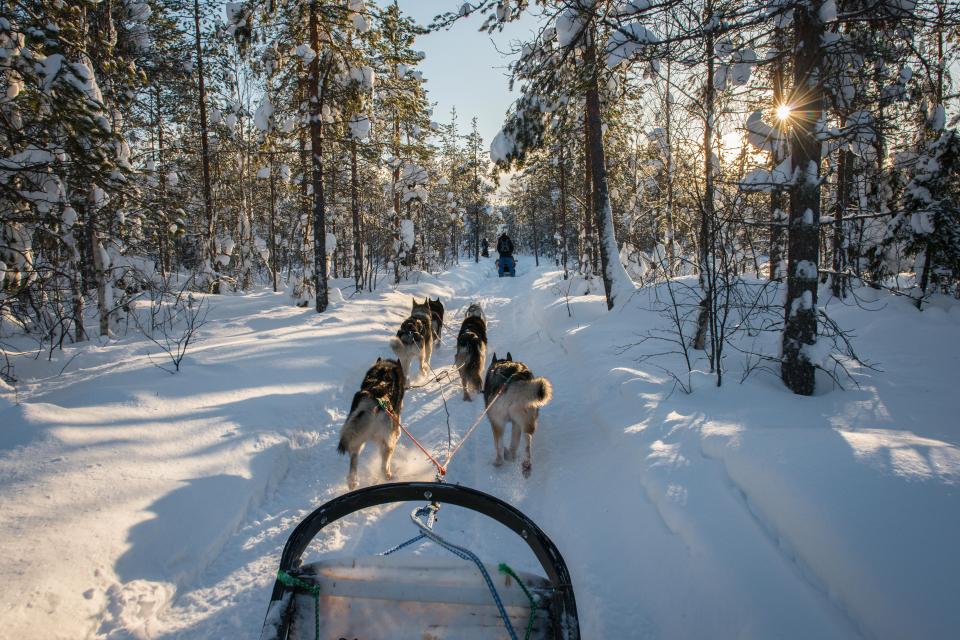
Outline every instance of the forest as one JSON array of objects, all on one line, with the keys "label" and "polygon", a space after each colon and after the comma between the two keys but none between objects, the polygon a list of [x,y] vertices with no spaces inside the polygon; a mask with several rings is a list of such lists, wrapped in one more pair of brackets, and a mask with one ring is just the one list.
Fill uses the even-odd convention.
[{"label": "forest", "polygon": [[[330,637],[781,638],[947,639],[959,636],[960,438],[955,417],[960,314],[960,5],[956,0],[7,0],[0,2],[0,637],[109,639],[319,638],[321,620],[337,625],[337,587],[358,605]],[[379,624],[388,594],[401,612],[437,602],[439,614],[399,616],[416,633],[356,631],[353,622]]]},{"label": "forest", "polygon": [[[934,290],[957,294],[960,252],[956,70],[959,6],[946,0],[742,1],[483,0],[440,12],[429,27],[417,26],[394,2],[265,0],[234,3],[122,0],[5,1],[0,27],[0,229],[3,324],[34,336],[41,351],[130,330],[151,333],[180,315],[186,292],[246,291],[263,284],[289,290],[298,304],[326,310],[329,278],[352,277],[355,291],[372,289],[379,278],[398,283],[414,270],[436,270],[479,252],[479,240],[506,224],[527,250],[546,255],[568,272],[602,280],[609,308],[637,284],[695,273],[698,301],[675,312],[681,342],[706,352],[720,382],[725,335],[749,324],[782,333],[782,353],[758,355],[780,361],[784,383],[796,393],[811,394],[821,353],[842,344],[844,332],[817,309],[818,285],[829,284],[830,295],[843,299],[863,283],[913,297],[919,310]],[[490,148],[456,113],[433,114],[415,43],[419,34],[465,22],[492,32],[527,12],[538,15],[539,31],[514,46],[509,68],[518,97]],[[742,288],[745,276],[787,283],[784,298]],[[502,179],[510,184],[504,198],[494,191]],[[7,358],[3,375],[16,378]],[[815,346],[828,333],[831,346]]]}]

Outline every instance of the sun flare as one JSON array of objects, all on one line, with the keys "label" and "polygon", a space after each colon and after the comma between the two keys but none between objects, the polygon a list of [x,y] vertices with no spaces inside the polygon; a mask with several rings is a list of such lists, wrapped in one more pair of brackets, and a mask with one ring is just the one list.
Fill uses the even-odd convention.
[{"label": "sun flare", "polygon": [[786,104],[780,104],[776,109],[776,118],[782,122],[789,119],[792,111],[790,106]]}]

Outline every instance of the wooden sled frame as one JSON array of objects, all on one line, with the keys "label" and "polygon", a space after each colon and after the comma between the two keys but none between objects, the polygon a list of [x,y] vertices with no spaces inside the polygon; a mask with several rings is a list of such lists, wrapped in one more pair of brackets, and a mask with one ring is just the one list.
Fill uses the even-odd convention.
[{"label": "wooden sled frame", "polygon": [[[580,636],[575,598],[567,567],[558,549],[546,534],[531,520],[516,508],[489,494],[463,486],[432,482],[402,482],[370,486],[342,495],[317,508],[296,527],[286,542],[281,558],[280,571],[291,572],[300,566],[302,555],[309,544],[322,529],[334,522],[357,511],[384,504],[400,502],[427,502],[454,505],[474,511],[497,521],[521,537],[527,544],[542,566],[553,593],[550,611],[556,638],[579,640]],[[297,590],[278,580],[274,584],[269,611],[281,605],[280,601]],[[289,630],[289,615],[283,615],[274,638],[285,640]]]}]

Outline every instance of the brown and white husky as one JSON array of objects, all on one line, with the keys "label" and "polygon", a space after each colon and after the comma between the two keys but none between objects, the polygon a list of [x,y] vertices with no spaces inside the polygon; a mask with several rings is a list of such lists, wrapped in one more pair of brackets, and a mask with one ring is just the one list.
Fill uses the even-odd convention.
[{"label": "brown and white husky", "polygon": [[487,340],[485,319],[481,306],[477,303],[473,303],[468,307],[458,335],[455,363],[459,373],[463,390],[463,400],[472,401],[472,394],[482,390],[482,370],[485,359]]},{"label": "brown and white husky", "polygon": [[337,450],[340,455],[350,453],[350,462],[347,483],[351,490],[357,488],[357,465],[358,457],[368,440],[379,444],[381,456],[381,469],[384,479],[391,480],[390,462],[400,433],[399,423],[405,387],[405,376],[399,361],[379,359],[366,373],[359,391],[354,395],[349,414],[342,428]]},{"label": "brown and white husky", "polygon": [[418,359],[420,367],[420,376],[425,375],[430,367],[430,360],[432,355],[433,341],[432,316],[429,298],[421,304],[414,297],[411,315],[402,324],[395,337],[391,339],[390,344],[392,350],[398,357],[407,380],[411,380],[411,369],[414,359]]},{"label": "brown and white husky", "polygon": [[[513,361],[512,356],[509,352],[504,360],[498,360],[495,352],[487,372],[483,390],[488,419],[492,428],[496,452],[495,465],[500,466],[504,460],[515,460],[522,432],[525,437],[525,452],[522,464],[523,475],[528,478],[532,469],[531,452],[532,438],[536,429],[539,408],[547,404],[552,396],[552,386],[546,378],[534,376],[528,367],[522,363]],[[502,448],[501,443],[507,422],[512,422],[511,443],[509,448]]]}]

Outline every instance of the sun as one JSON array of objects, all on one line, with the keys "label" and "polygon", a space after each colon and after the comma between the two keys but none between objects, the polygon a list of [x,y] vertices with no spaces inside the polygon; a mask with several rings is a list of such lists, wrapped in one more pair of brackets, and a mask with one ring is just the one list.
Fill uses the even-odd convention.
[{"label": "sun", "polygon": [[783,122],[787,120],[791,117],[792,110],[789,104],[782,104],[776,107],[776,116],[779,121]]}]

